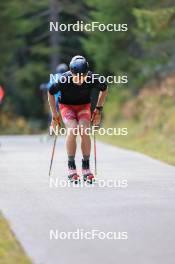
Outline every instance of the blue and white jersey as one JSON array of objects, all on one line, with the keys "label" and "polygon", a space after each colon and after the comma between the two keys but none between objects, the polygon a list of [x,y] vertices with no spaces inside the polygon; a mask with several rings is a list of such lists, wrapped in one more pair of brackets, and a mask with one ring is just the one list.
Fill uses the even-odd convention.
[{"label": "blue and white jersey", "polygon": [[[57,73],[53,75],[51,79],[50,77],[50,81],[47,83],[46,88],[48,92],[50,88],[53,84],[57,83],[56,79],[57,80],[59,80],[59,79],[62,74],[61,73]],[[59,91],[55,94],[54,95],[56,103],[56,108],[58,112],[59,109],[59,99],[61,96],[61,92]]]}]

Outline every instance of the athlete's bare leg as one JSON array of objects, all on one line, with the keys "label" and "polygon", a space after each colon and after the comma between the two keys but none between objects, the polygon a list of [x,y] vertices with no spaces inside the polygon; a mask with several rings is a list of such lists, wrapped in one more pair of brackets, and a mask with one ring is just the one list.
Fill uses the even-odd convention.
[{"label": "athlete's bare leg", "polygon": [[90,156],[91,146],[91,141],[90,137],[87,133],[86,131],[88,131],[85,129],[90,128],[90,121],[83,119],[81,120],[79,120],[80,133],[81,139],[81,148],[83,157],[86,156]]},{"label": "athlete's bare leg", "polygon": [[75,157],[76,149],[76,136],[74,132],[74,129],[77,128],[77,124],[78,125],[76,120],[70,120],[68,121],[67,121],[66,125],[67,131],[66,146],[68,157]]}]

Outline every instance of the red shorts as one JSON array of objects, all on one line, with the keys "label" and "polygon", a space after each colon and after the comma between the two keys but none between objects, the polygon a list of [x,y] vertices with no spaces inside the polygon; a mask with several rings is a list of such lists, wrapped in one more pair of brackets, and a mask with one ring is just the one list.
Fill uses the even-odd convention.
[{"label": "red shorts", "polygon": [[91,105],[89,102],[88,104],[78,105],[73,105],[59,104],[59,107],[63,121],[65,124],[69,121],[72,120],[76,120],[78,123],[81,120],[85,120],[89,122],[90,122],[91,118]]}]

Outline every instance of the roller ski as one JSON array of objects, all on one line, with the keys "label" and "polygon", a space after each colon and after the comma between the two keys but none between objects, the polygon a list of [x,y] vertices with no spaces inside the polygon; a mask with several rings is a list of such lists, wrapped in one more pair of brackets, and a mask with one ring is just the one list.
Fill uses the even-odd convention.
[{"label": "roller ski", "polygon": [[93,174],[91,172],[89,166],[89,160],[82,160],[82,169],[83,181],[87,183],[92,184],[95,182],[95,178]]},{"label": "roller ski", "polygon": [[78,184],[80,181],[80,177],[77,173],[76,168],[75,161],[69,161],[68,164],[68,179],[71,183]]}]

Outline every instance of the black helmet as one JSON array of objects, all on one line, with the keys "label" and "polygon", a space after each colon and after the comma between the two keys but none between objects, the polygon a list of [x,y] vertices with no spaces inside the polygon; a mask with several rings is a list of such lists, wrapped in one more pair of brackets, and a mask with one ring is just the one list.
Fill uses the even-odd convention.
[{"label": "black helmet", "polygon": [[72,73],[77,74],[86,74],[88,71],[89,66],[87,61],[86,60],[83,56],[77,55],[78,56],[74,56],[71,61],[69,67],[70,65],[70,69]]},{"label": "black helmet", "polygon": [[56,69],[56,73],[61,73],[61,74],[67,71],[68,71],[68,66],[64,63],[60,64],[59,64]]}]

